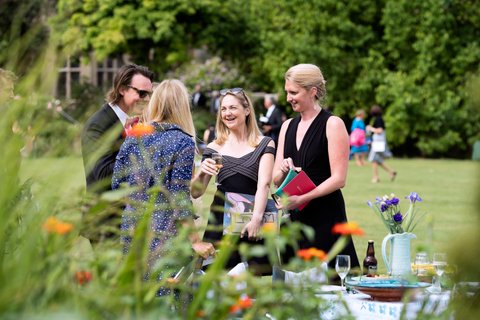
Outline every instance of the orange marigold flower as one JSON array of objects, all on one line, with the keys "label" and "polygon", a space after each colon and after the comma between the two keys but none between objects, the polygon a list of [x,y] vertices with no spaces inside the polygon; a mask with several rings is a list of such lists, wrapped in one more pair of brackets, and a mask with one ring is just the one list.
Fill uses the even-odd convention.
[{"label": "orange marigold flower", "polygon": [[75,274],[75,279],[78,284],[83,285],[91,281],[92,277],[92,275],[90,272],[86,271],[77,271]]},{"label": "orange marigold flower", "polygon": [[128,128],[125,129],[126,136],[139,137],[140,137],[151,134],[155,131],[155,129],[153,125],[144,123],[137,123]]},{"label": "orange marigold flower", "polygon": [[312,247],[313,248],[303,249],[297,251],[297,256],[307,261],[308,261],[315,257],[316,258],[321,261],[325,259],[326,257],[326,253],[322,250],[317,249]]},{"label": "orange marigold flower", "polygon": [[356,222],[347,222],[345,223],[339,223],[335,225],[334,226],[332,230],[333,233],[344,235],[360,235],[360,236],[364,235],[364,231],[360,228]]},{"label": "orange marigold flower", "polygon": [[54,217],[50,217],[44,222],[43,227],[43,229],[49,233],[56,233],[62,235],[63,235],[69,232],[73,229],[73,225],[72,224],[63,222]]},{"label": "orange marigold flower", "polygon": [[229,312],[232,313],[236,313],[241,310],[239,305],[236,303],[230,307]]},{"label": "orange marigold flower", "polygon": [[271,222],[267,223],[264,223],[262,227],[262,231],[265,233],[272,233],[277,231],[277,227],[275,223]]},{"label": "orange marigold flower", "polygon": [[247,309],[253,306],[253,301],[248,295],[244,295],[244,296],[238,298],[238,299],[235,304],[232,305],[229,310],[230,313],[236,313],[244,309]]},{"label": "orange marigold flower", "polygon": [[166,282],[169,284],[177,284],[181,281],[180,280],[172,277],[170,277],[166,279]]},{"label": "orange marigold flower", "polygon": [[238,302],[237,302],[241,309],[246,309],[252,307],[253,303],[253,300],[247,295],[244,296],[239,298]]}]

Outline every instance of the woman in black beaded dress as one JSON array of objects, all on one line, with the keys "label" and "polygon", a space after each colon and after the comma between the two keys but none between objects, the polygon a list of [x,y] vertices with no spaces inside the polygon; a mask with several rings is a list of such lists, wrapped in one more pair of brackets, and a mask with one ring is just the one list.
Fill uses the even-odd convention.
[{"label": "woman in black beaded dress", "polygon": [[[321,108],[320,100],[326,96],[325,81],[319,68],[311,64],[302,64],[291,67],[285,74],[285,88],[288,101],[294,110],[300,114],[295,118],[288,120],[282,125],[274,168],[273,179],[276,185],[280,185],[290,168],[300,168],[310,177],[317,187],[304,195],[288,197],[288,210],[296,209],[301,203],[310,202],[300,211],[291,212],[291,220],[300,222],[313,228],[315,232],[314,240],[310,240],[304,237],[298,243],[300,249],[313,247],[328,252],[340,235],[332,234],[332,229],[335,224],[347,221],[344,199],[340,190],[345,185],[347,174],[349,155],[349,136],[343,121],[326,110]],[[352,268],[358,267],[359,263],[352,240],[341,253],[350,255]],[[291,249],[286,251],[283,261],[288,261],[294,253]],[[329,266],[334,269],[335,260],[333,256]]]},{"label": "woman in black beaded dress", "polygon": [[[222,238],[225,192],[235,192],[255,195],[255,199],[252,219],[241,232],[240,241],[260,245],[259,232],[269,193],[274,162],[275,146],[271,138],[262,136],[257,124],[252,103],[242,88],[238,88],[220,90],[220,108],[217,115],[216,128],[217,135],[215,140],[207,145],[204,151],[200,170],[192,182],[192,195],[195,199],[204,193],[212,176],[217,176],[218,185],[211,208],[211,214],[203,240],[216,243]],[[249,267],[255,274],[271,274],[271,268],[267,256],[248,260]],[[233,253],[226,267],[231,268],[243,261],[237,252]],[[223,167],[218,170],[212,157],[212,153],[221,153],[223,160]]]}]

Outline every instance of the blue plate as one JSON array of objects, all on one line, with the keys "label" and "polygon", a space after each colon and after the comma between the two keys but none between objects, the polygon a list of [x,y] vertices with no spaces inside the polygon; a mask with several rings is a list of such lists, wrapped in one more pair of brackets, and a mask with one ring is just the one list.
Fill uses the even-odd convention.
[{"label": "blue plate", "polygon": [[387,279],[383,278],[379,279],[364,277],[359,280],[354,278],[346,280],[346,285],[352,287],[356,290],[371,296],[372,299],[378,301],[401,301],[407,291],[413,296],[421,289],[431,286],[431,283],[419,282],[410,282],[406,280],[398,279]]},{"label": "blue plate", "polygon": [[357,280],[354,278],[346,280],[346,284],[352,286],[372,288],[425,288],[432,285],[430,283],[422,282],[410,282],[406,280],[400,279],[379,279],[364,277],[363,276],[361,280]]}]

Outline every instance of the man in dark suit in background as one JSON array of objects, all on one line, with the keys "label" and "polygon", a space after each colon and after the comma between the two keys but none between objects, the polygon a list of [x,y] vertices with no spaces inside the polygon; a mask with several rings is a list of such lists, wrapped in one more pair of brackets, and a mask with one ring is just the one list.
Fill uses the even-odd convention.
[{"label": "man in dark suit in background", "polygon": [[192,107],[195,108],[205,109],[206,107],[206,97],[202,91],[202,87],[200,84],[196,84],[194,89],[194,93],[192,95]]},{"label": "man in dark suit in background", "polygon": [[271,137],[274,141],[277,146],[279,134],[283,121],[283,117],[282,110],[275,105],[274,99],[272,95],[267,94],[264,98],[264,106],[267,111],[265,116],[260,119],[262,126],[263,135]]},{"label": "man in dark suit in background", "polygon": [[120,68],[113,80],[113,86],[107,95],[107,103],[102,106],[99,110],[88,119],[85,125],[82,137],[82,150],[86,180],[87,190],[97,193],[100,193],[104,191],[111,190],[111,179],[116,156],[123,141],[122,130],[125,126],[135,122],[139,118],[129,118],[129,114],[133,111],[137,103],[144,101],[148,101],[152,90],[153,73],[146,67],[133,64],[129,64]]}]

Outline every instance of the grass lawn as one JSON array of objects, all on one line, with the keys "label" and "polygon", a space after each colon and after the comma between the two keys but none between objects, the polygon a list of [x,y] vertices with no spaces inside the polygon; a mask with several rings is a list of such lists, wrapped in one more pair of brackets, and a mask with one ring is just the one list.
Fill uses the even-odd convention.
[{"label": "grass lawn", "polygon": [[[372,238],[375,242],[376,255],[381,273],[385,271],[381,253],[381,242],[387,232],[381,221],[366,204],[367,200],[374,201],[376,196],[393,193],[401,199],[402,210],[406,210],[408,203],[403,197],[415,190],[424,200],[418,207],[429,214],[414,231],[418,238],[412,242],[412,255],[421,248],[431,251],[445,251],[450,244],[462,237],[462,233],[471,227],[478,225],[478,189],[480,163],[471,161],[410,159],[389,159],[387,163],[398,172],[396,180],[392,183],[385,172],[380,172],[380,183],[376,184],[371,183],[371,166],[357,167],[351,160],[349,169],[347,185],[343,190],[349,220],[358,222],[367,234],[363,237],[354,237],[358,257],[362,261],[366,253],[367,241]],[[22,180],[33,176],[37,182],[34,186],[34,195],[69,200],[72,196],[79,195],[84,186],[84,176],[81,158],[59,158],[25,159],[22,165]],[[213,178],[208,193],[195,203],[199,212],[207,212],[213,193]]]},{"label": "grass lawn", "polygon": [[403,211],[407,209],[408,200],[402,198],[415,190],[424,200],[417,207],[428,214],[414,231],[418,238],[412,241],[412,255],[422,247],[430,251],[442,251],[447,249],[449,245],[461,238],[463,232],[478,224],[478,189],[480,163],[469,161],[444,160],[404,159],[391,159],[386,163],[398,172],[396,180],[392,183],[385,172],[380,173],[380,183],[374,184],[370,182],[372,176],[371,167],[357,167],[352,161],[350,164],[347,184],[343,191],[347,208],[348,220],[357,221],[367,234],[363,237],[355,237],[354,240],[359,258],[363,260],[365,256],[368,239],[373,239],[375,243],[376,255],[380,270],[384,270],[384,266],[381,256],[381,243],[387,232],[380,220],[366,204],[367,200],[374,201],[376,196],[393,193],[400,198]]}]

